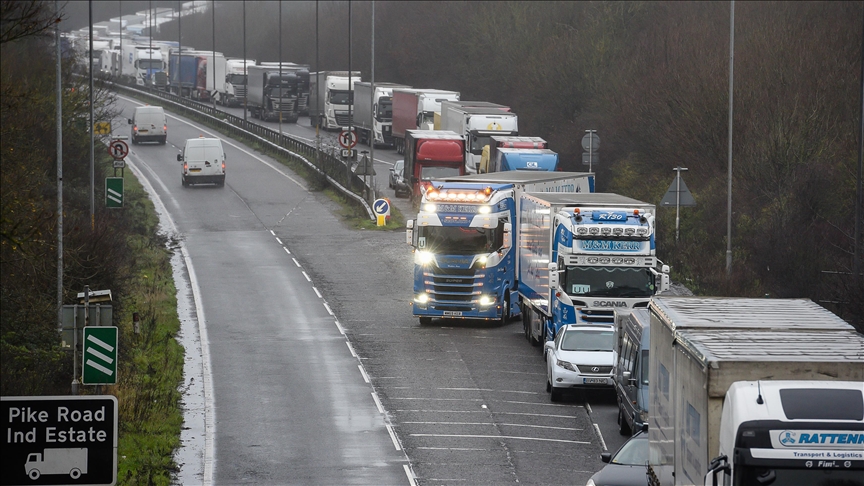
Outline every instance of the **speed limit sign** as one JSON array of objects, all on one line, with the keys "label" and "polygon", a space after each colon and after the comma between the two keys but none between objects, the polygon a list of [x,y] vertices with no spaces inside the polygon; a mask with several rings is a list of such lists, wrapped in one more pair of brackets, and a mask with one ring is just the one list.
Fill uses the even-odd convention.
[{"label": "speed limit sign", "polygon": [[129,148],[127,144],[122,140],[114,140],[110,142],[108,148],[109,154],[116,160],[122,160],[127,156],[129,152]]}]

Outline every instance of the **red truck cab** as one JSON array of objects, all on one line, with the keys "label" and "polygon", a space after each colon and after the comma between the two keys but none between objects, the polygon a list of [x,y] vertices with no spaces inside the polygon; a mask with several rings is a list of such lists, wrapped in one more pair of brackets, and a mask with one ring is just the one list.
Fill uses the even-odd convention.
[{"label": "red truck cab", "polygon": [[464,137],[451,131],[431,130],[406,130],[405,145],[404,180],[411,186],[411,197],[415,204],[419,203],[427,185],[434,179],[451,177],[465,174],[465,142]]}]

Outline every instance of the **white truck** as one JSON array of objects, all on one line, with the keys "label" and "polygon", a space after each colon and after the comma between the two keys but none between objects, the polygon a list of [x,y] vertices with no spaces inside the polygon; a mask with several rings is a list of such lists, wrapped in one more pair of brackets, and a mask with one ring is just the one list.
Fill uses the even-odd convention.
[{"label": "white truck", "polygon": [[319,126],[326,130],[336,130],[351,124],[351,118],[350,114],[353,110],[353,83],[361,81],[361,71],[322,71],[310,73],[310,87],[309,112],[311,126]]},{"label": "white truck", "polygon": [[159,48],[133,44],[124,42],[122,48],[121,57],[120,62],[121,62],[122,76],[124,81],[140,86],[147,86],[152,84],[153,75],[158,72],[164,72],[167,67]]},{"label": "white truck", "polygon": [[465,102],[452,102],[446,101],[441,103],[440,129],[453,131],[466,137],[466,170],[469,174],[478,172],[484,147],[490,145],[492,136],[518,136],[518,118],[516,114],[509,111],[509,107],[501,106],[478,107],[464,106]]},{"label": "white truck", "polygon": [[864,337],[831,312],[806,299],[772,299],[657,296],[650,302],[649,413],[650,473],[662,484],[774,485],[789,484],[860,484],[864,475]]},{"label": "white truck", "polygon": [[458,101],[460,97],[460,92],[432,89],[419,89],[397,88],[393,90],[393,109],[392,132],[397,153],[405,154],[406,136],[409,130],[434,130],[434,114],[440,111],[442,101]]},{"label": "white truck", "polygon": [[43,453],[30,453],[27,457],[25,464],[25,472],[31,480],[37,480],[43,475],[67,475],[73,480],[78,480],[82,474],[88,474],[88,448],[48,448],[43,450]]},{"label": "white truck", "polygon": [[368,145],[374,144],[379,145],[393,146],[392,126],[393,122],[393,90],[399,88],[410,88],[409,86],[391,83],[375,83],[374,91],[370,82],[356,82],[355,86],[354,119],[359,142]]},{"label": "white truck", "polygon": [[[656,258],[655,239],[655,205],[612,193],[576,193],[524,193],[521,198],[522,224],[519,243],[519,291],[526,337],[534,345],[554,339],[559,329],[566,324],[615,324],[615,313],[626,313],[635,308],[647,306],[653,295],[670,288],[669,269]],[[509,172],[486,174],[492,177]]]},{"label": "white truck", "polygon": [[255,59],[242,59],[230,58],[226,60],[226,73],[224,86],[217,95],[217,102],[225,106],[242,106],[246,99],[247,87],[247,74],[248,66],[256,64]]}]

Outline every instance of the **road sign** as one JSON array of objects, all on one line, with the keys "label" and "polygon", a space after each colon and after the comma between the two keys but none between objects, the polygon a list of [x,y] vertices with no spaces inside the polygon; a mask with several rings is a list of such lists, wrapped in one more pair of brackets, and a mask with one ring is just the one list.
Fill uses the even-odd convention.
[{"label": "road sign", "polygon": [[339,133],[338,139],[339,143],[342,147],[347,149],[352,148],[357,145],[357,136],[356,131],[352,130],[349,132],[348,130],[344,130]]},{"label": "road sign", "polygon": [[[684,207],[696,207],[696,201],[684,182],[683,178],[680,179],[680,192],[678,189],[678,178],[676,177],[671,184],[660,203],[660,207],[675,207],[677,202],[677,206]],[[681,196],[676,197],[679,193]]]},{"label": "road sign", "polygon": [[108,147],[109,153],[113,158],[117,160],[125,158],[129,152],[129,148],[127,143],[122,140],[112,140]]},{"label": "road sign", "polygon": [[[62,329],[61,336],[61,346],[65,348],[71,347],[75,341],[75,332],[77,329],[77,335],[78,343],[82,342],[81,334],[85,326],[85,307],[82,303],[73,305],[63,305],[61,316]],[[90,324],[96,326],[111,326],[113,321],[113,307],[109,304],[89,304],[89,316]]]},{"label": "road sign", "polygon": [[584,135],[581,142],[582,146],[585,151],[595,151],[599,150],[600,144],[600,140],[599,136],[595,133],[593,133]]},{"label": "road sign", "polygon": [[94,125],[94,134],[99,135],[105,135],[110,134],[111,130],[111,122],[96,122]]},{"label": "road sign", "polygon": [[83,349],[82,381],[83,385],[116,385],[117,369],[118,328],[114,326],[88,326],[84,328],[82,345]]},{"label": "road sign", "polygon": [[124,179],[121,177],[107,177],[105,181],[105,188],[106,208],[122,208],[124,201]]},{"label": "road sign", "polygon": [[117,169],[118,168],[124,169],[126,166],[125,160],[122,159],[118,160],[115,159],[113,162],[113,168]]},{"label": "road sign", "polygon": [[582,157],[582,165],[588,165],[595,164],[599,162],[599,154],[596,152],[583,152]]},{"label": "road sign", "polygon": [[357,150],[355,149],[342,149],[341,152],[341,156],[344,158],[356,159],[357,154]]},{"label": "road sign", "polygon": [[0,465],[3,469],[3,485],[59,485],[63,484],[112,485],[117,481],[118,409],[116,397],[108,395],[83,395],[79,396],[48,396],[0,397],[0,410],[4,432],[2,436],[3,452]]},{"label": "road sign", "polygon": [[373,205],[373,209],[376,215],[390,216],[390,201],[385,198],[380,198],[375,200]]}]

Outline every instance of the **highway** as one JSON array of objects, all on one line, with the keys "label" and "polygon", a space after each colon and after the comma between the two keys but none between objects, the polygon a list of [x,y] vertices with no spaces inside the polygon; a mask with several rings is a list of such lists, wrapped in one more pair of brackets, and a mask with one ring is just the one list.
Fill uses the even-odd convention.
[{"label": "highway", "polygon": [[[613,390],[578,393],[554,404],[545,390],[545,366],[540,349],[527,343],[518,319],[504,325],[469,321],[437,321],[422,327],[411,313],[413,262],[403,231],[352,230],[337,216],[338,206],[321,193],[312,192],[287,167],[234,141],[224,139],[227,155],[226,186],[181,187],[177,155],[185,139],[214,133],[169,113],[168,145],[134,145],[127,160],[163,210],[163,227],[182,254],[177,287],[190,308],[182,316],[199,337],[196,345],[187,347],[187,384],[200,380],[200,396],[187,398],[204,416],[199,434],[187,434],[183,441],[181,482],[211,484],[582,484],[603,466],[599,452],[616,449],[625,439],[617,433],[617,407]],[[407,200],[395,200],[386,185],[387,167],[400,157],[392,150],[377,149],[375,154],[379,185],[410,218]],[[297,124],[283,124],[284,131],[310,139],[315,134],[306,117]],[[136,102],[121,95],[118,104],[125,122]],[[126,136],[130,127],[117,121],[114,132]]]}]

